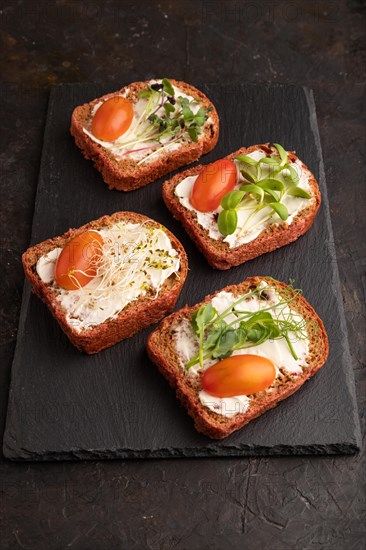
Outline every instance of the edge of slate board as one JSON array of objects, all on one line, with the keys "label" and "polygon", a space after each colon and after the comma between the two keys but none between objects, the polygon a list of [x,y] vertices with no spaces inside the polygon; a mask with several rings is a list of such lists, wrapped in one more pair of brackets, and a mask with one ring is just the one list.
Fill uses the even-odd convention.
[{"label": "edge of slate board", "polygon": [[[354,372],[352,366],[353,363],[350,351],[347,326],[342,298],[338,303],[340,314],[340,321],[341,327],[344,337],[344,352],[351,368],[347,372],[346,380],[348,385],[348,389],[356,405],[353,412],[355,427],[355,443],[353,453],[359,452],[362,447],[362,437],[356,392]],[[305,93],[309,107],[311,129],[319,152],[319,178],[326,183],[325,171],[322,148],[316,114],[316,107],[313,90],[304,86],[303,89]],[[328,226],[329,235],[334,243],[334,236],[330,212],[328,193],[328,188],[326,184],[322,190],[322,200],[326,214],[325,218]],[[337,258],[336,260],[333,274],[335,279],[334,284],[338,291],[340,296],[342,296],[338,264]]]},{"label": "edge of slate board", "polygon": [[126,459],[156,459],[179,458],[216,458],[225,459],[226,457],[281,456],[316,456],[339,455],[353,455],[359,452],[360,449],[358,444],[342,443],[327,446],[321,445],[292,446],[282,445],[267,447],[262,447],[257,445],[253,447],[247,445],[222,447],[220,448],[225,450],[225,454],[216,451],[215,448],[205,448],[201,451],[194,448],[177,449],[173,447],[154,451],[147,449],[135,450],[129,449],[113,450],[113,458],[110,451],[96,450],[82,450],[78,449],[64,452],[46,452],[42,454],[38,454],[34,452],[30,453],[28,458],[26,451],[22,449],[24,454],[21,458],[16,450],[14,455],[13,449],[5,448],[9,451],[5,456],[10,460],[20,462],[28,462],[35,461],[37,462],[79,460],[103,460]]},{"label": "edge of slate board", "polygon": [[[8,429],[8,421],[12,406],[12,387],[10,383],[7,420],[3,443],[3,452],[6,458],[21,461],[50,461],[121,458],[168,458],[197,457],[254,456],[304,455],[353,454],[360,450],[362,440],[358,414],[356,407],[353,411],[355,431],[354,432],[354,443],[350,442],[322,445],[310,444],[294,446],[283,445],[265,446],[256,445],[254,446],[242,444],[239,446],[221,443],[221,447],[225,452],[224,456],[214,448],[204,447],[201,452],[197,447],[183,449],[172,447],[162,448],[152,451],[148,449],[114,449],[112,458],[110,451],[103,450],[73,449],[63,452],[56,451],[52,452],[46,451],[39,453],[19,447],[17,442]],[[309,107],[310,123],[311,128],[319,156],[319,179],[325,182],[325,175],[322,151],[316,116],[315,104],[312,90],[302,86]],[[31,291],[28,283],[25,281],[23,292],[18,331],[18,337],[15,350],[12,374],[17,367],[18,351],[24,334],[24,325],[26,318]],[[352,365],[349,347],[347,330],[342,299],[338,301],[342,334],[344,338],[344,353],[348,363]],[[322,190],[322,200],[329,236],[333,238],[333,233],[330,215],[327,189],[326,184]],[[354,377],[352,368],[345,371],[348,390],[356,404]],[[338,265],[333,268],[334,286],[341,295]],[[45,158],[47,158],[47,145],[44,140],[40,166],[42,166]],[[57,88],[77,86],[79,84],[63,84]],[[50,120],[47,116],[44,135],[46,135]],[[33,218],[32,233],[35,221]],[[37,202],[38,189],[35,197]],[[279,88],[282,84],[276,84]]]}]

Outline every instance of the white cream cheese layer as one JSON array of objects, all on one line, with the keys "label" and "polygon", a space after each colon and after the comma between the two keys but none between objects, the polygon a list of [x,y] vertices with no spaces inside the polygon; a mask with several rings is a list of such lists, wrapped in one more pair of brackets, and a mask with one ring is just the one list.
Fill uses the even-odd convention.
[{"label": "white cream cheese layer", "polygon": [[37,263],[36,268],[37,273],[40,278],[44,283],[49,284],[53,282],[54,276],[55,264],[60,253],[63,248],[55,248],[40,258]]},{"label": "white cream cheese layer", "polygon": [[[244,349],[234,350],[233,355],[251,354],[267,358],[273,362],[278,374],[280,367],[292,374],[302,374],[302,368],[307,366],[306,360],[309,354],[309,339],[297,339],[294,333],[289,332],[289,337],[298,359],[294,359],[284,338],[269,340],[259,345]],[[218,361],[217,359],[206,359],[201,368],[198,363],[188,370],[184,367],[190,359],[195,356],[199,349],[198,338],[194,333],[189,320],[184,318],[175,329],[174,341],[181,367],[188,376],[198,380],[202,372]],[[230,417],[248,410],[250,406],[250,398],[245,395],[240,395],[228,398],[215,397],[202,390],[198,393],[200,401],[211,410],[226,417]],[[273,307],[270,311],[273,318],[286,318],[290,313],[294,320],[300,321],[304,318],[285,305],[279,305],[280,297],[274,290],[270,289],[267,292],[269,300],[262,300],[257,296],[253,296],[239,305],[239,309],[244,309],[251,312],[256,312],[264,308]],[[212,304],[219,314],[223,312],[242,296],[235,296],[223,290],[213,298]],[[232,314],[224,319],[228,323],[235,321],[236,317]],[[263,284],[263,289],[269,285]],[[237,324],[231,325],[235,328]]]},{"label": "white cream cheese layer", "polygon": [[[101,145],[112,153],[116,159],[128,158],[137,161],[141,161],[154,150],[152,147],[160,146],[156,140],[142,141],[142,134],[152,125],[146,118],[145,109],[147,105],[147,99],[139,99],[133,104],[134,114],[131,125],[126,132],[113,142],[108,142],[97,139],[91,132],[91,119],[87,128],[83,128],[84,133],[88,135],[93,141]],[[178,149],[182,146],[182,140],[174,143],[165,144],[172,138],[168,135],[161,138],[160,143],[166,145],[152,157],[152,161],[163,154],[163,152],[171,152]],[[173,86],[175,98],[182,97],[190,100],[190,108],[195,115],[200,107],[200,102],[196,101],[193,97],[182,92],[177,87]],[[166,113],[162,106],[154,112],[159,116]],[[92,115],[94,115],[103,102],[96,103],[92,111]],[[161,80],[151,80],[149,84],[161,83]],[[177,102],[174,107],[176,111],[180,108]],[[210,123],[210,118],[205,122],[205,126]],[[125,91],[121,96],[124,97],[128,91]],[[135,152],[127,153],[132,150]]]},{"label": "white cream cheese layer", "polygon": [[[238,210],[238,225],[236,230],[233,234],[223,237],[218,228],[217,221],[217,216],[222,210],[221,205],[214,211],[205,213],[197,211],[190,203],[190,197],[193,186],[198,176],[191,176],[182,180],[177,186],[175,190],[175,194],[182,205],[189,210],[195,212],[198,224],[208,231],[210,238],[228,243],[230,248],[234,248],[254,240],[260,233],[270,225],[279,223],[286,223],[290,225],[299,212],[310,205],[313,199],[306,199],[287,195],[282,202],[286,205],[289,213],[288,219],[283,222],[277,214],[273,214],[273,216],[268,219],[269,214],[274,213],[270,207],[264,208],[251,218],[248,229],[242,230],[253,210]],[[297,160],[295,163],[290,164],[297,172],[300,178],[298,185],[311,195],[311,189],[309,182],[310,175],[309,171],[303,169],[301,162]],[[261,164],[261,178],[270,177],[270,165]],[[247,155],[255,160],[265,157],[267,155],[262,151],[255,151]],[[240,174],[238,169],[239,179],[238,188],[245,183],[250,183]],[[283,181],[283,175],[287,175],[285,170],[283,173],[276,175],[276,179]],[[234,161],[238,167],[239,161]]]},{"label": "white cream cheese layer", "polygon": [[42,281],[48,284],[52,284],[55,290],[55,298],[67,313],[67,320],[78,332],[100,324],[109,319],[116,318],[121,311],[130,303],[145,295],[148,290],[153,289],[157,296],[162,285],[171,275],[179,270],[180,260],[177,252],[172,246],[170,239],[163,229],[153,228],[142,224],[126,223],[121,222],[104,228],[98,231],[102,236],[104,241],[103,252],[103,260],[96,276],[85,286],[76,290],[65,290],[58,287],[53,283],[55,264],[61,249],[57,248],[39,259],[36,268],[38,274]]}]

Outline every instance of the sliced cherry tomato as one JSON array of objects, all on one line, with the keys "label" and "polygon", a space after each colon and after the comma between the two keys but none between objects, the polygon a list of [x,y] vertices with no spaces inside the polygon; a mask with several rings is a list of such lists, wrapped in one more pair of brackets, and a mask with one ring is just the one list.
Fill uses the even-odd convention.
[{"label": "sliced cherry tomato", "polygon": [[98,260],[103,254],[102,248],[104,243],[102,236],[96,231],[88,230],[70,240],[65,246],[61,252],[56,262],[54,279],[57,285],[67,290],[75,290],[86,285],[97,273],[97,265]]},{"label": "sliced cherry tomato", "polygon": [[97,110],[92,121],[92,133],[99,139],[110,142],[115,140],[126,132],[132,123],[134,112],[132,102],[121,96],[115,96],[105,101]]},{"label": "sliced cherry tomato", "polygon": [[199,175],[194,183],[190,198],[190,202],[195,209],[201,212],[209,212],[214,210],[219,206],[222,199],[225,194],[233,189],[237,183],[238,177],[237,169],[233,161],[226,159],[221,159],[205,167]]},{"label": "sliced cherry tomato", "polygon": [[212,395],[218,397],[230,397],[240,395],[250,395],[261,391],[267,388],[272,384],[276,377],[276,370],[274,365],[269,359],[259,356],[248,354],[243,354],[229,357],[213,365],[203,372],[201,380],[203,390]]}]

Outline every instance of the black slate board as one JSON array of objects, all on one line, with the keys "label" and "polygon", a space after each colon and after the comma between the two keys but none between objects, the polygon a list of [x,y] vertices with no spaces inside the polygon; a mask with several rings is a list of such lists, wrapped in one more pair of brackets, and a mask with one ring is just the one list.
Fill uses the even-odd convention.
[{"label": "black slate board", "polygon": [[330,357],[325,367],[293,396],[246,427],[223,441],[213,441],[195,431],[192,421],[178,403],[171,389],[147,358],[145,344],[150,328],[131,339],[92,357],[80,354],[69,342],[43,304],[30,293],[29,285],[25,282],[17,345],[14,360],[3,451],[6,457],[18,460],[47,460],[142,457],[240,456],[253,455],[354,453],[360,448],[360,435],[352,369],[346,332],[313,97],[311,91],[293,86],[247,84],[235,86],[205,85],[201,87],[217,106],[221,119],[221,137],[218,146],[203,161],[207,162],[221,157],[244,145],[269,141],[279,142],[289,149],[294,149],[319,179],[323,198],[322,206],[312,229],[297,242],[226,272],[213,271],[202,258],[179,224],[172,219],[161,198],[161,181],[127,194],[108,190],[98,173],[75,146],[68,131],[72,108],[110,90],[94,85],[64,85],[53,89],[50,99],[32,233],[32,244],[62,233],[70,227],[77,227],[104,214],[120,210],[130,210],[143,213],[161,222],[177,235],[188,252],[191,269],[177,307],[198,302],[207,294],[252,275],[270,275],[284,281],[294,278],[325,323],[330,339]]}]

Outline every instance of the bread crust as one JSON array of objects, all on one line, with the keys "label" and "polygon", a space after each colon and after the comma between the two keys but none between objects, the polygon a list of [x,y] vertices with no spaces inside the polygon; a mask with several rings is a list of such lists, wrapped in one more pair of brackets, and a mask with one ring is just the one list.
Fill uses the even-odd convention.
[{"label": "bread crust", "polygon": [[222,439],[244,426],[294,393],[312,376],[323,366],[327,359],[329,351],[328,337],[323,323],[309,303],[299,293],[291,304],[291,308],[301,313],[307,321],[312,320],[317,328],[317,334],[312,332],[309,336],[310,342],[310,349],[307,368],[299,375],[293,375],[286,380],[284,384],[272,392],[261,392],[255,395],[255,400],[246,412],[238,414],[231,418],[225,417],[210,410],[201,403],[198,396],[199,388],[193,388],[178,361],[178,357],[170,344],[175,325],[184,318],[190,318],[193,312],[203,304],[212,300],[215,295],[222,291],[232,292],[236,295],[247,292],[252,288],[256,288],[261,281],[269,282],[276,291],[281,294],[295,291],[285,284],[268,277],[251,277],[238,285],[230,285],[208,296],[201,302],[191,307],[187,306],[165,318],[155,330],[150,334],[147,344],[148,355],[175,390],[178,398],[194,421],[195,429],[213,439]]},{"label": "bread crust", "polygon": [[213,122],[204,128],[203,135],[197,142],[187,142],[178,149],[169,153],[165,152],[154,161],[137,166],[137,162],[130,159],[118,160],[110,153],[100,145],[88,137],[83,130],[90,116],[93,106],[100,101],[109,99],[121,93],[128,91],[127,96],[132,101],[137,101],[139,92],[146,88],[147,82],[136,82],[119,90],[96,99],[89,103],[76,107],[72,115],[70,131],[75,140],[76,145],[81,149],[85,158],[92,160],[96,169],[101,173],[104,180],[110,189],[115,188],[122,191],[130,191],[141,187],[179,168],[197,160],[216,146],[219,136],[219,116],[214,106],[202,91],[184,82],[173,80],[169,81],[184,92],[201,101],[204,108],[211,107],[210,117]]},{"label": "bread crust", "polygon": [[139,298],[125,307],[115,319],[110,319],[94,327],[79,332],[69,324],[66,318],[66,312],[55,298],[55,294],[50,285],[43,282],[38,275],[35,268],[39,258],[57,247],[64,247],[70,239],[89,229],[97,229],[123,221],[134,223],[148,223],[155,227],[161,227],[161,224],[141,214],[130,212],[117,212],[110,216],[104,216],[88,223],[76,229],[70,229],[62,235],[42,242],[30,248],[23,254],[22,259],[25,274],[32,286],[32,290],[46,305],[72,343],[81,351],[90,354],[96,353],[134,335],[148,326],[157,322],[173,309],[184,284],[188,270],[188,261],[184,248],[176,237],[164,227],[173,247],[177,250],[180,258],[180,265],[178,276],[173,275],[167,279],[161,289],[157,298],[153,300],[147,296]]},{"label": "bread crust", "polygon": [[[163,183],[163,198],[166,205],[176,219],[180,221],[186,231],[212,267],[222,270],[226,270],[266,253],[286,245],[296,240],[310,229],[321,203],[321,195],[317,181],[305,164],[300,161],[303,169],[309,172],[309,181],[314,199],[311,205],[299,213],[288,227],[286,221],[277,225],[273,223],[260,233],[253,241],[231,249],[229,244],[211,238],[207,230],[199,226],[195,213],[186,209],[179,201],[175,194],[175,189],[182,180],[189,176],[198,175],[204,167],[203,165],[196,166],[177,174]],[[264,143],[246,148],[244,147],[225,157],[232,160],[239,155],[245,155],[257,150],[262,150],[267,153],[276,152],[275,148]],[[290,161],[300,160],[293,152],[289,152]]]}]

